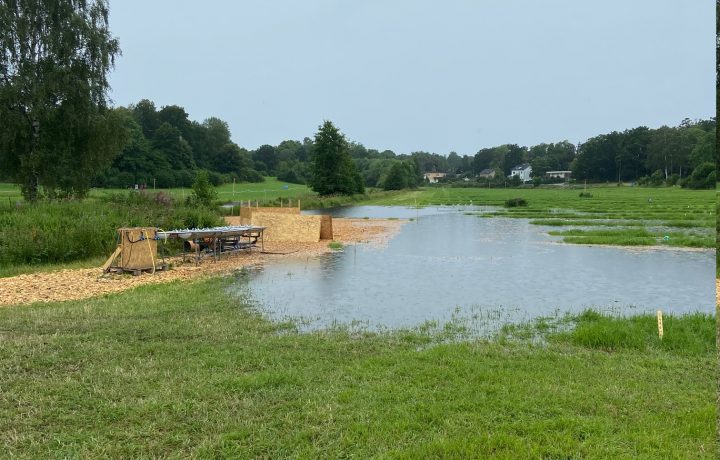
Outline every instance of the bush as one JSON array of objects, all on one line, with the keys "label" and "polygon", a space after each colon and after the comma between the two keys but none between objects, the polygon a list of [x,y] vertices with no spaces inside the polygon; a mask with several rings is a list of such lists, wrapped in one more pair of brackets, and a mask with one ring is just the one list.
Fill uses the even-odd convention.
[{"label": "bush", "polygon": [[695,189],[714,188],[716,184],[715,164],[708,161],[697,166],[693,171],[687,183],[687,187]]},{"label": "bush", "polygon": [[594,196],[591,193],[587,192],[581,192],[579,195],[580,198],[591,198]]},{"label": "bush", "polygon": [[241,171],[240,176],[241,181],[256,183],[264,182],[265,179],[263,175],[257,171],[253,169],[245,169]]},{"label": "bush", "polygon": [[523,198],[513,198],[505,201],[505,207],[514,207],[527,206],[527,201]]}]

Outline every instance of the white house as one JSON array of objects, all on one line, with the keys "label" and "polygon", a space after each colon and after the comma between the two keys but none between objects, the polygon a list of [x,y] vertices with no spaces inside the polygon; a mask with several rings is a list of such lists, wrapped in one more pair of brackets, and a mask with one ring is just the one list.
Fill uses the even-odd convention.
[{"label": "white house", "polygon": [[569,179],[571,175],[572,171],[547,171],[545,175],[549,178],[554,178]]},{"label": "white house", "polygon": [[425,173],[424,176],[425,180],[426,180],[430,183],[437,183],[440,179],[445,177],[447,173],[442,173],[432,172],[430,173]]},{"label": "white house", "polygon": [[511,173],[509,177],[518,176],[522,182],[526,182],[530,180],[531,172],[532,174],[532,169],[531,165],[526,163],[527,164],[522,164],[512,168]]}]

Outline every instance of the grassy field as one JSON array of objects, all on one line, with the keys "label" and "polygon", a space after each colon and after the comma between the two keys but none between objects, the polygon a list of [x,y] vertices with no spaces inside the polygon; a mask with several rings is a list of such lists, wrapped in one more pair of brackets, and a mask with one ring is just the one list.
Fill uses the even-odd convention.
[{"label": "grassy field", "polygon": [[[294,198],[315,195],[307,186],[283,182],[271,177],[267,177],[263,183],[251,183],[225,184],[216,188],[219,200],[226,201],[254,200],[263,201],[271,201],[280,198]],[[20,188],[13,184],[0,183],[0,200],[10,200],[15,201],[21,199]],[[181,200],[191,195],[192,191],[190,188],[174,188],[170,189],[158,189],[153,191],[159,192],[161,191],[177,199]],[[111,194],[124,193],[127,189],[91,189],[90,198],[104,197]]]},{"label": "grassy field", "polygon": [[[675,188],[603,187],[592,187],[585,191],[576,189],[492,189],[470,188],[427,188],[415,191],[401,192],[394,195],[368,201],[368,204],[395,205],[416,205],[466,204],[498,206],[497,211],[480,215],[484,217],[529,218],[533,224],[555,228],[553,233],[563,237],[564,241],[570,243],[628,245],[663,245],[687,247],[716,247],[715,191],[709,190],[687,190]],[[503,208],[505,201],[513,198],[524,198],[529,205],[513,208]],[[581,197],[579,193],[586,193],[591,196]],[[558,229],[567,226],[567,231]]]},{"label": "grassy field", "polygon": [[4,183],[0,183],[0,202],[13,203],[21,198],[20,188],[13,184]]},{"label": "grassy field", "polygon": [[[297,334],[292,323],[272,324],[223,292],[229,279],[212,279],[191,283],[147,286],[122,294],[92,300],[0,309],[0,447],[3,457],[64,458],[129,457],[278,458],[394,457],[398,458],[710,458],[715,457],[715,318],[699,315],[666,319],[665,342],[657,340],[654,317],[615,321],[589,312],[581,316],[574,332],[548,332],[547,324],[507,329],[501,339],[439,344],[433,337],[416,331],[400,331],[379,335],[337,331]],[[542,342],[521,339],[530,330],[547,332]]]},{"label": "grassy field", "polygon": [[[224,184],[216,188],[219,200],[224,202],[229,201],[234,201],[249,200],[262,202],[275,200],[281,198],[294,198],[315,195],[306,185],[292,184],[280,181],[272,177],[266,177],[264,182],[258,183],[238,183],[233,186],[233,184]],[[191,188],[173,188],[171,189],[159,189],[155,191],[161,191],[170,195],[177,199],[183,199],[192,193]],[[101,195],[107,193],[117,192],[117,190],[105,189],[94,189],[91,195]]]}]

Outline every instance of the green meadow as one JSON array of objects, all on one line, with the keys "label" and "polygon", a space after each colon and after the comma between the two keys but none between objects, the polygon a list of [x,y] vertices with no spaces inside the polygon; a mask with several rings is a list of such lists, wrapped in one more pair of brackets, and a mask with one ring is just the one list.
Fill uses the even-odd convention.
[{"label": "green meadow", "polygon": [[[677,188],[614,187],[590,187],[583,189],[548,188],[532,189],[433,188],[402,192],[376,199],[367,200],[366,204],[392,205],[445,205],[468,204],[497,207],[491,211],[477,214],[483,218],[501,217],[530,219],[532,224],[550,227],[551,234],[563,237],[563,241],[569,243],[643,246],[658,245],[710,248],[715,246],[715,192],[711,190],[689,190]],[[523,198],[528,205],[509,208],[504,207],[505,202],[515,198]]]},{"label": "green meadow", "polygon": [[224,291],[230,281],[243,282],[241,277],[146,286],[127,292],[90,300],[0,308],[0,450],[9,458],[489,458],[715,458],[716,388],[715,319],[709,315],[666,316],[664,340],[658,338],[654,315],[618,320],[592,312],[505,328],[495,337],[457,342],[419,329],[376,334],[339,330],[299,334],[292,323],[272,323]]}]

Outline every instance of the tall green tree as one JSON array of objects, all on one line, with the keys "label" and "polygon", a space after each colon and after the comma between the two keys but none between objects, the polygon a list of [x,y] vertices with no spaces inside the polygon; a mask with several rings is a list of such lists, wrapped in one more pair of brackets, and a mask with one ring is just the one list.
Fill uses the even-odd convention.
[{"label": "tall green tree", "polygon": [[50,197],[60,193],[82,196],[86,193],[95,174],[107,166],[121,149],[126,137],[119,115],[108,108],[107,97],[108,87],[107,74],[114,65],[115,58],[120,52],[118,41],[111,35],[108,25],[108,4],[106,0],[7,0],[0,3],[0,128],[0,166],[12,173],[21,185],[23,194],[30,201],[38,198],[39,187],[43,187]]},{"label": "tall green tree", "polygon": [[143,99],[135,105],[131,107],[133,115],[139,125],[141,126],[144,136],[149,139],[153,136],[155,130],[160,126],[161,122],[154,103],[147,99]]},{"label": "tall green tree", "polygon": [[349,153],[348,143],[344,135],[329,121],[325,121],[315,136],[313,152],[313,166],[310,184],[311,188],[321,195],[342,194],[347,195],[364,192],[364,183]]}]

